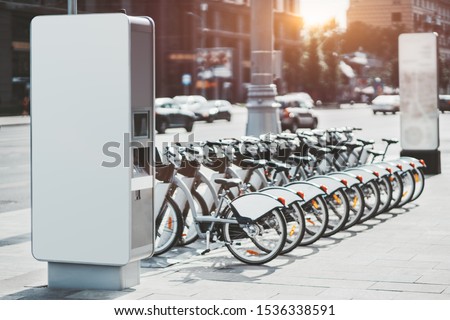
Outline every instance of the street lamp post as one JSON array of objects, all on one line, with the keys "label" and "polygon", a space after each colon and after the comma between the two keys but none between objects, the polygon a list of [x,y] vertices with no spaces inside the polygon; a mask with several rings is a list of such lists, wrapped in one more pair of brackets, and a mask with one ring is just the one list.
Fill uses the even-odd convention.
[{"label": "street lamp post", "polygon": [[68,13],[69,15],[76,14],[77,14],[77,0],[68,0],[67,4],[68,6]]},{"label": "street lamp post", "polygon": [[246,130],[246,135],[260,135],[266,133],[277,133],[281,132],[279,116],[279,104],[274,101],[277,94],[277,89],[273,82],[273,0],[260,0],[251,2],[251,59],[252,63],[251,72],[251,85],[249,86],[247,103],[248,115]]},{"label": "street lamp post", "polygon": [[[198,19],[200,27],[200,35],[199,48],[197,48],[197,56],[205,47],[205,34],[204,36],[205,27],[206,13],[208,9],[208,3],[204,2],[200,2],[200,15],[196,14],[192,12],[187,12],[187,14],[192,16]],[[204,66],[202,70],[201,95],[205,97],[206,95],[206,90],[204,80]],[[198,65],[202,62],[198,60],[201,58],[198,55],[195,61],[195,63]],[[196,82],[196,84],[199,77],[198,76],[198,72],[197,68],[195,68],[196,76],[195,75]]]}]

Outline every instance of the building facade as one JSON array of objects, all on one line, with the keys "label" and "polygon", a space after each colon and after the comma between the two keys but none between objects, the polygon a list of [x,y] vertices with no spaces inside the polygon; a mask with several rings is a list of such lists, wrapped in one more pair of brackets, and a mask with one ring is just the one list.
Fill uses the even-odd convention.
[{"label": "building facade", "polygon": [[[78,0],[78,14],[117,12],[125,8],[127,15],[150,16],[155,21],[156,37],[155,61],[156,65],[156,93],[158,97],[203,93],[209,98],[225,98],[235,102],[246,102],[246,84],[250,82],[250,4],[250,0]],[[0,0],[0,104],[0,109],[18,105],[28,89],[27,84],[29,80],[29,57],[30,47],[29,43],[30,23],[34,16],[46,14],[67,14],[67,0],[26,0],[4,1]],[[274,50],[280,50],[284,66],[288,68],[291,59],[293,64],[297,58],[292,52],[298,51],[301,44],[300,37],[302,25],[299,0],[274,0]],[[216,67],[212,77],[203,80],[204,62],[199,61],[199,52],[212,52],[220,49],[227,53],[228,57],[226,67],[230,70],[226,72]]]},{"label": "building facade", "polygon": [[389,27],[399,25],[403,25],[407,32],[437,32],[439,36],[438,38],[441,57],[446,60],[450,60],[450,0],[351,0],[347,14],[347,24],[359,21],[371,25],[382,27]]}]

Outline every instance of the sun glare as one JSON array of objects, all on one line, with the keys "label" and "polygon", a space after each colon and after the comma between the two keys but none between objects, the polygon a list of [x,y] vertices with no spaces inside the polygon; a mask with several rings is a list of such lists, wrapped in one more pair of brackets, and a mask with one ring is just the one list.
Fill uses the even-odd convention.
[{"label": "sun glare", "polygon": [[328,22],[334,18],[341,27],[345,27],[346,11],[348,4],[347,0],[301,0],[301,13],[306,27],[320,26]]}]

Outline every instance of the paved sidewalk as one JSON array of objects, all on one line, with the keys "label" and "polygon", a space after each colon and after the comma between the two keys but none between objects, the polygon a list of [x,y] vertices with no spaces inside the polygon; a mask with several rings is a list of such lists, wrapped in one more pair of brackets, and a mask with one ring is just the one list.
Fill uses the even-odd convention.
[{"label": "paved sidewalk", "polygon": [[[427,178],[425,191],[416,202],[382,215],[330,238],[321,240],[311,246],[298,249],[263,266],[250,266],[242,264],[231,256],[225,248],[219,248],[204,256],[199,254],[204,248],[201,242],[190,248],[180,248],[164,256],[143,260],[141,266],[141,285],[121,291],[79,290],[60,290],[47,288],[46,263],[36,261],[31,255],[30,228],[30,210],[24,210],[0,214],[0,299],[157,299],[161,300],[194,299],[401,299],[450,299],[450,219],[445,198],[447,190],[446,185],[450,179],[450,166],[444,165],[442,174]],[[450,153],[445,152],[442,159],[443,164],[450,163]]]}]

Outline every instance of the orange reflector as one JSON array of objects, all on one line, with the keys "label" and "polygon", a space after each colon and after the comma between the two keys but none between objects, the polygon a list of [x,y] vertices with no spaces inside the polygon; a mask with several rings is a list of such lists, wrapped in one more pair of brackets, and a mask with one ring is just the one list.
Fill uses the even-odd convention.
[{"label": "orange reflector", "polygon": [[172,217],[169,217],[168,220],[168,227],[169,229],[173,229],[173,221]]},{"label": "orange reflector", "polygon": [[322,185],[320,187],[321,191],[322,190],[326,193],[328,189],[327,188],[326,186]]},{"label": "orange reflector", "polygon": [[410,166],[414,168],[415,168],[415,164],[412,162],[410,162]]},{"label": "orange reflector", "polygon": [[279,202],[283,204],[284,207],[286,205],[286,201],[285,198],[281,197],[278,197],[277,199]]},{"label": "orange reflector", "polygon": [[377,177],[379,177],[379,172],[375,171],[373,171],[373,174]]},{"label": "orange reflector", "polygon": [[401,171],[403,168],[401,164],[397,164],[397,166]]},{"label": "orange reflector", "polygon": [[362,184],[363,180],[363,177],[361,175],[357,175],[356,177]]},{"label": "orange reflector", "polygon": [[319,204],[316,202],[318,201],[312,200],[312,204],[314,207],[314,208],[318,209],[319,208]]},{"label": "orange reflector", "polygon": [[358,197],[355,196],[353,199],[352,206],[354,209],[356,206],[358,201]]},{"label": "orange reflector", "polygon": [[293,236],[295,232],[296,228],[296,225],[293,225],[289,233],[289,236]]},{"label": "orange reflector", "polygon": [[333,195],[333,199],[339,204],[343,203],[342,202],[338,195],[334,194]]},{"label": "orange reflector", "polygon": [[304,199],[304,193],[302,191],[298,191],[297,194],[297,195],[303,199]]},{"label": "orange reflector", "polygon": [[425,161],[422,159],[420,159],[419,162],[424,166],[426,166]]},{"label": "orange reflector", "polygon": [[316,224],[309,218],[307,218],[306,221],[311,224],[314,225]]},{"label": "orange reflector", "polygon": [[403,192],[402,197],[402,198],[406,196],[408,194],[407,190],[406,192]]},{"label": "orange reflector", "polygon": [[345,179],[341,179],[341,181],[346,187],[348,185],[348,181]]},{"label": "orange reflector", "polygon": [[419,176],[416,172],[414,175],[415,181],[417,184],[419,181]]},{"label": "orange reflector", "polygon": [[247,253],[251,255],[259,255],[259,253],[253,250],[249,250],[251,249],[245,251],[247,252]]},{"label": "orange reflector", "polygon": [[392,182],[396,179],[392,176],[390,176],[389,179],[390,182]]}]

